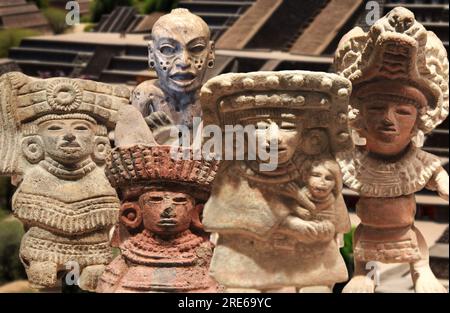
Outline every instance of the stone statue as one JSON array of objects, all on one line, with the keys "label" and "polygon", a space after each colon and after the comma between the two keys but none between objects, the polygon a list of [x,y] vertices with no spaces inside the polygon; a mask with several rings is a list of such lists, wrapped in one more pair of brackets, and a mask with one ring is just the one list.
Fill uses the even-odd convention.
[{"label": "stone statue", "polygon": [[[116,147],[107,158],[107,175],[114,187],[120,192],[122,199],[118,229],[113,243],[120,247],[121,253],[108,267],[100,279],[97,292],[216,292],[217,284],[207,275],[212,253],[212,244],[204,232],[200,219],[203,205],[209,194],[211,183],[217,171],[217,161],[192,160],[192,149],[157,144],[141,113],[132,106],[120,110],[120,117],[116,129]],[[181,156],[188,152],[190,159],[174,158],[173,151]]]},{"label": "stone statue", "polygon": [[115,87],[87,80],[60,78],[34,79],[18,72],[11,72],[0,77],[0,174],[12,176],[13,183],[18,187],[12,201],[14,215],[23,222],[26,232],[21,242],[20,257],[25,267],[29,282],[33,288],[59,288],[64,272],[75,269],[80,271],[79,286],[84,289],[95,290],[97,278],[112,258],[108,235],[109,230],[117,221],[120,204],[115,191],[110,185],[103,170],[106,156],[110,148],[107,132],[114,127],[118,109],[129,102],[129,90],[125,87]]},{"label": "stone statue", "polygon": [[161,144],[170,142],[170,131],[174,125],[187,125],[192,131],[193,125],[193,117],[201,117],[201,108],[197,98],[207,67],[212,68],[214,64],[214,44],[210,39],[210,31],[207,24],[199,17],[191,13],[186,9],[175,9],[169,14],[164,15],[157,20],[152,29],[151,39],[149,43],[149,66],[157,71],[158,79],[146,81],[137,86],[132,94],[131,102],[145,117],[157,141]]},{"label": "stone statue", "polygon": [[439,158],[420,149],[424,134],[430,132],[448,116],[448,63],[446,50],[440,40],[415,20],[413,13],[398,6],[373,25],[367,33],[358,28],[354,28],[342,38],[336,54],[335,63],[337,71],[353,83],[351,102],[351,125],[359,137],[360,145],[350,152],[339,155],[344,182],[347,186],[359,193],[360,198],[356,209],[361,222],[355,233],[354,243],[355,275],[345,288],[343,292],[374,292],[374,281],[366,277],[366,263],[372,261],[387,263],[409,263],[416,292],[446,292],[445,288],[436,279],[429,266],[428,248],[421,233],[414,225],[416,206],[414,193],[424,188],[437,191],[442,198],[448,201],[449,185],[448,175],[441,165]]},{"label": "stone statue", "polygon": [[[303,71],[286,71],[282,72],[259,72],[240,74],[224,74],[209,80],[203,87],[200,94],[205,126],[218,125],[226,131],[225,125],[254,126],[254,132],[249,131],[246,138],[247,143],[257,137],[264,152],[275,141],[277,161],[273,170],[262,170],[261,164],[269,164],[261,157],[263,152],[258,149],[255,159],[250,157],[255,148],[248,144],[242,160],[222,160],[209,200],[205,204],[203,223],[207,231],[219,233],[211,264],[210,275],[229,292],[240,291],[268,291],[286,287],[294,287],[303,292],[317,290],[329,292],[336,282],[346,281],[348,274],[339,250],[338,235],[350,231],[350,222],[341,192],[342,187],[340,170],[334,158],[336,152],[353,148],[347,122],[347,109],[351,86],[349,81],[334,74],[318,73]],[[237,150],[237,138],[234,143]]]}]

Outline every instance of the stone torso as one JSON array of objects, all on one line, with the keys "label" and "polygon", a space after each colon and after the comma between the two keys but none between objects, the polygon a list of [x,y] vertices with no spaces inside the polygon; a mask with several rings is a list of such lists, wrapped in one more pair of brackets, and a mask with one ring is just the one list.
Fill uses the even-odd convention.
[{"label": "stone torso", "polygon": [[[206,229],[212,232],[219,232],[219,237],[211,264],[211,276],[228,287],[266,289],[288,286],[304,287],[312,284],[325,285],[331,285],[338,281],[343,281],[347,279],[345,264],[339,254],[339,248],[336,240],[311,244],[304,243],[294,238],[278,232],[281,222],[289,215],[293,214],[292,208],[298,205],[296,200],[285,195],[281,184],[266,184],[263,188],[261,184],[251,180],[228,169],[222,174],[218,174],[214,186],[222,186],[216,190],[213,188],[212,194],[205,207],[203,218],[203,223]],[[341,224],[335,227],[340,230],[348,227]],[[343,218],[334,218],[335,221],[341,222]]]},{"label": "stone torso", "polygon": [[66,236],[73,236],[92,232],[97,230],[108,229],[116,223],[118,214],[119,202],[115,190],[111,187],[104,174],[102,168],[95,167],[85,175],[77,179],[63,180],[52,174],[40,165],[28,171],[13,198],[14,214],[28,226],[38,226],[54,233]]},{"label": "stone torso", "polygon": [[277,226],[291,211],[291,206],[295,205],[295,200],[280,195],[277,191],[275,184],[270,192],[270,188],[264,189],[257,186],[244,177],[238,175],[239,169],[235,167],[233,173],[230,169],[226,169],[217,175],[210,198],[205,206],[203,218],[203,224],[208,231],[215,232],[246,232],[250,234],[262,237],[267,236],[270,232],[275,230]]}]

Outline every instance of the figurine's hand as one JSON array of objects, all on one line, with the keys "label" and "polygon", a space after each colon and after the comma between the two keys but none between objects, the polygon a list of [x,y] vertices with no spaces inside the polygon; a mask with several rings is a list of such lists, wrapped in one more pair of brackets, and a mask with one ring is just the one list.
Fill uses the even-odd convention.
[{"label": "figurine's hand", "polygon": [[316,223],[312,222],[307,222],[297,217],[292,216],[288,216],[285,221],[283,225],[286,227],[290,234],[297,238],[300,241],[308,243],[312,242],[317,241],[318,232],[316,228]]},{"label": "figurine's hand", "polygon": [[333,223],[329,221],[322,221],[318,223],[317,224],[317,228],[318,236],[317,236],[319,240],[328,241],[332,239],[335,235],[335,227]]},{"label": "figurine's hand", "polygon": [[173,121],[171,119],[166,113],[161,111],[156,111],[158,112],[153,112],[145,118],[146,121],[148,125],[151,129],[152,131],[158,128],[166,126],[170,126],[173,125]]},{"label": "figurine's hand", "polygon": [[298,206],[293,209],[296,215],[302,219],[306,220],[310,220],[312,216],[311,212],[308,210],[302,207]]},{"label": "figurine's hand", "polygon": [[178,134],[178,129],[174,124],[172,120],[166,113],[161,111],[157,111],[150,114],[145,119],[152,132],[155,139],[159,144],[170,144],[171,141],[178,140],[178,137],[172,137],[173,135]]}]

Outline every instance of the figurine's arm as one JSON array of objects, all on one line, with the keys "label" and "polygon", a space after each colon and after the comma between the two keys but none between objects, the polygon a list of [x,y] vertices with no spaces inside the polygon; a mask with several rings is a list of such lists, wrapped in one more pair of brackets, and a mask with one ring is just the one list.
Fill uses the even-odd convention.
[{"label": "figurine's arm", "polygon": [[330,240],[334,237],[335,233],[335,228],[332,222],[328,221],[321,221],[317,222],[313,221],[305,221],[298,217],[292,215],[288,215],[282,223],[278,231],[285,234],[296,238],[300,241],[304,242],[309,243],[320,241],[326,241]]},{"label": "figurine's arm", "polygon": [[447,201],[449,201],[449,176],[448,174],[443,167],[440,167],[434,174],[431,178],[429,182],[427,183],[426,188],[437,192],[441,198],[442,198]]},{"label": "figurine's arm", "polygon": [[158,111],[153,102],[156,97],[163,97],[162,91],[157,87],[155,85],[154,81],[145,81],[134,89],[131,96],[131,104],[139,110],[144,117],[147,124],[152,131],[154,137],[159,144],[167,144],[176,139],[171,137],[171,134],[178,134],[177,129],[172,119],[163,111]]}]

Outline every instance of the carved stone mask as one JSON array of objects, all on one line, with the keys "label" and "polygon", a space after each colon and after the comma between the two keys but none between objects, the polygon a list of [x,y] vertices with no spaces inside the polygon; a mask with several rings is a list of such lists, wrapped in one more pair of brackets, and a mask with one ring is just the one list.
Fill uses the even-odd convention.
[{"label": "carved stone mask", "polygon": [[96,125],[89,121],[81,119],[63,119],[59,120],[50,120],[42,122],[38,126],[38,134],[42,139],[46,154],[54,160],[64,164],[73,164],[81,162],[87,159],[93,154],[95,145],[95,129]]},{"label": "carved stone mask", "polygon": [[214,45],[212,41],[209,41],[210,33],[206,24],[199,17],[187,12],[182,11],[176,14],[172,13],[161,17],[155,24],[152,31],[152,39],[149,43],[149,66],[156,69],[161,86],[165,91],[170,93],[191,92],[198,90],[201,86],[207,67],[212,67],[214,63]]},{"label": "carved stone mask", "polygon": [[319,164],[312,167],[307,181],[307,185],[308,189],[312,196],[319,199],[324,198],[332,192],[336,185],[335,178],[332,172],[323,165]]},{"label": "carved stone mask", "polygon": [[165,191],[149,191],[140,196],[139,201],[139,205],[142,211],[143,222],[145,229],[162,236],[166,235],[170,236],[185,231],[190,227],[195,209],[195,202],[194,198],[187,194],[179,192]]},{"label": "carved stone mask", "polygon": [[362,120],[363,134],[367,140],[367,146],[370,151],[381,154],[397,154],[410,144],[417,121],[418,111],[414,104],[391,101],[379,101],[375,100],[363,104],[362,109]]},{"label": "carved stone mask", "polygon": [[256,122],[256,130],[258,138],[260,139],[267,151],[269,151],[271,142],[277,144],[278,164],[283,164],[291,160],[298,148],[301,137],[300,131],[297,126],[294,119],[264,119]]}]

